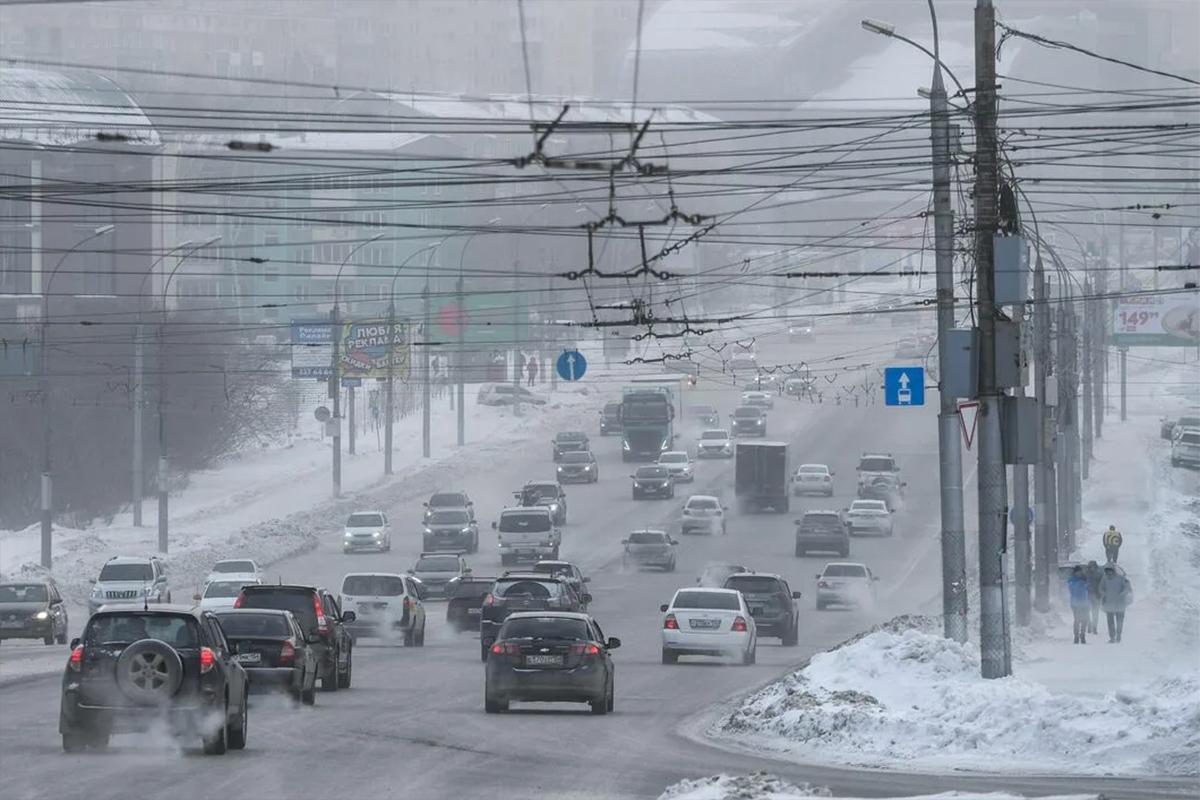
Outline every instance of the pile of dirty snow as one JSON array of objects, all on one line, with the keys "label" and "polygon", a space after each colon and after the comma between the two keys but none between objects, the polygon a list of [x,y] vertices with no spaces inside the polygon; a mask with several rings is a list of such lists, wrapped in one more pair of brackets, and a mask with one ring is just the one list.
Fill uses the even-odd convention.
[{"label": "pile of dirty snow", "polygon": [[930,633],[908,630],[876,632],[841,648],[814,656],[809,665],[750,696],[713,726],[709,734],[738,745],[790,755],[805,762],[830,762],[921,770],[964,769],[1003,772],[1006,768],[1072,774],[1200,774],[1200,678],[1194,676],[1162,678],[1136,689],[1118,691],[1098,699],[1050,692],[1043,685],[1017,677],[986,681],[980,677],[977,650]]},{"label": "pile of dirty snow", "polygon": [[[834,796],[828,789],[807,784],[795,785],[765,773],[755,773],[748,775],[737,776],[721,775],[699,779],[682,781],[666,789],[657,800],[799,800],[803,798],[826,798]],[[1024,800],[1023,796],[1006,793],[976,793],[948,792],[939,794],[909,797],[905,800]],[[1046,797],[1041,800],[1099,800],[1095,794]],[[855,800],[852,798],[841,798],[841,800]]]}]

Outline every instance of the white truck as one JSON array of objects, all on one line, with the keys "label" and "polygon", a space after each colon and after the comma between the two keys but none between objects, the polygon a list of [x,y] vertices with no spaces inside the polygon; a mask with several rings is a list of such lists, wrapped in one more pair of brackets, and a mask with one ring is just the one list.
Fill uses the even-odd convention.
[{"label": "white truck", "polygon": [[551,510],[543,506],[509,508],[502,510],[498,521],[492,523],[493,529],[497,531],[501,564],[507,566],[523,559],[535,561],[545,559],[558,560],[562,533],[555,524]]}]

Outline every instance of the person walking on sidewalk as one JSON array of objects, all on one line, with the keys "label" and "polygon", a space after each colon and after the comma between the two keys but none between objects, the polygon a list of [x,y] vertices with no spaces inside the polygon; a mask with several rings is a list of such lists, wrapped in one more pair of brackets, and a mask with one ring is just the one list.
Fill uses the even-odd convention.
[{"label": "person walking on sidewalk", "polygon": [[1088,591],[1090,606],[1090,612],[1088,628],[1088,633],[1098,634],[1098,624],[1101,607],[1100,585],[1103,578],[1103,572],[1095,560],[1090,560],[1084,570],[1084,574],[1088,584]]},{"label": "person walking on sidewalk", "polygon": [[1108,529],[1103,535],[1103,542],[1107,561],[1114,564],[1117,562],[1120,548],[1123,542],[1123,538],[1120,532],[1116,529],[1114,525],[1110,525]]},{"label": "person walking on sidewalk", "polygon": [[1088,582],[1082,566],[1076,565],[1067,581],[1070,599],[1070,604],[1073,615],[1073,635],[1075,644],[1086,644],[1086,637],[1089,621],[1090,602],[1088,588]]},{"label": "person walking on sidewalk", "polygon": [[1103,575],[1100,585],[1102,606],[1106,616],[1110,643],[1120,643],[1122,636],[1124,619],[1126,610],[1133,600],[1132,585],[1126,576],[1118,572],[1116,566],[1110,563],[1104,567]]},{"label": "person walking on sidewalk", "polygon": [[537,356],[530,356],[527,363],[528,379],[528,386],[533,387],[537,380],[539,370]]}]

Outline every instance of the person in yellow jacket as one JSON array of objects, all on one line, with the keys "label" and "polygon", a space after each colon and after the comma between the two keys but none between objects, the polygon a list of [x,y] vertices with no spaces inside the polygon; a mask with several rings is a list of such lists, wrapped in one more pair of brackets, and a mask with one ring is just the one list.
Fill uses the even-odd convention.
[{"label": "person in yellow jacket", "polygon": [[1113,563],[1117,563],[1120,548],[1123,542],[1122,534],[1111,524],[1108,529],[1103,535],[1103,543],[1107,561]]}]

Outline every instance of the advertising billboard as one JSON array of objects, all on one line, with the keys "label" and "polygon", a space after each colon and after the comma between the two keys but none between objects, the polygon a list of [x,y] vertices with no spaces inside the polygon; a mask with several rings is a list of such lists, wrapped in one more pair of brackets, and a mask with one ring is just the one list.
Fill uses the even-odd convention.
[{"label": "advertising billboard", "polygon": [[1114,309],[1112,343],[1119,347],[1131,347],[1146,346],[1161,347],[1168,346],[1195,347],[1200,346],[1200,293],[1192,292],[1183,294],[1157,295],[1123,298],[1115,302]]},{"label": "advertising billboard", "polygon": [[[388,377],[389,358],[391,360],[394,378],[404,380],[409,377],[411,356],[410,326],[407,320],[396,320],[393,326],[384,320],[348,320],[340,323],[339,361],[342,380],[381,379]],[[327,320],[293,321],[290,336],[292,377],[328,380],[332,375],[333,342],[331,322]]]}]

